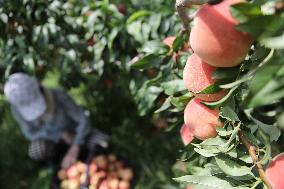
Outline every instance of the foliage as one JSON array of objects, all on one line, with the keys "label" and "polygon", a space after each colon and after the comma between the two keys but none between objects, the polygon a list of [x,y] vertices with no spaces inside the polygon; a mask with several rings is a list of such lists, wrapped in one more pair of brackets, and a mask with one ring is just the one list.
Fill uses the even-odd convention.
[{"label": "foliage", "polygon": [[[232,7],[231,12],[240,22],[236,29],[250,33],[256,41],[248,55],[241,65],[233,68],[218,68],[214,73],[214,78],[224,81],[208,87],[202,93],[207,94],[214,93],[216,89],[221,88],[229,90],[228,94],[222,99],[216,102],[203,102],[210,108],[220,108],[219,118],[226,124],[223,129],[217,129],[218,136],[204,141],[195,140],[185,148],[183,156],[187,169],[174,180],[191,185],[194,189],[225,188],[264,188],[252,160],[238,135],[239,129],[243,132],[248,140],[257,147],[257,154],[261,162],[265,166],[273,156],[283,150],[281,131],[283,119],[283,58],[284,53],[282,44],[284,20],[282,10],[275,9],[277,1],[264,1],[256,0],[249,3],[241,3]],[[172,49],[165,50],[161,43],[145,43],[147,51],[142,49],[143,56],[131,66],[135,69],[158,69],[158,75],[151,80],[145,82],[149,88],[154,86],[161,88],[161,92],[165,98],[164,102],[156,112],[167,115],[173,120],[173,125],[180,127],[183,123],[183,113],[185,106],[191,98],[191,94],[183,87],[182,72],[189,53],[183,53],[176,63],[171,59],[173,53],[179,51],[188,40],[187,34],[177,33]]]},{"label": "foliage", "polygon": [[[59,0],[38,0],[24,1],[10,0],[0,2],[0,60],[1,86],[10,74],[21,70],[36,76],[47,86],[62,87],[69,91],[73,98],[89,112],[92,124],[112,135],[113,151],[129,158],[137,170],[139,176],[135,188],[177,188],[177,182],[183,189],[189,184],[195,189],[228,189],[265,188],[258,175],[252,160],[238,134],[241,129],[246,138],[255,146],[261,163],[265,166],[273,156],[283,150],[281,130],[283,126],[283,99],[284,95],[283,62],[284,58],[283,43],[284,16],[281,9],[276,9],[276,0],[267,1],[255,0],[231,7],[231,12],[240,22],[236,29],[250,33],[254,37],[255,42],[245,60],[239,66],[232,68],[219,68],[214,73],[214,78],[225,81],[208,87],[200,93],[210,94],[221,88],[229,90],[228,94],[221,100],[204,104],[210,108],[220,108],[219,118],[225,123],[224,128],[217,130],[219,136],[203,141],[195,140],[179,154],[181,148],[177,133],[183,123],[183,111],[192,96],[186,89],[182,80],[182,71],[190,52],[180,51],[188,39],[188,33],[180,33],[181,24],[175,13],[173,1],[151,0],[147,1],[129,0],[112,1],[106,0],[95,1]],[[5,172],[0,181],[5,183],[6,188],[29,188],[34,182],[33,189],[47,184],[50,175],[48,171],[29,161],[25,154],[27,144],[21,136],[8,110],[8,105],[1,94],[1,131],[0,136],[1,140],[0,166]],[[161,42],[165,37],[176,35],[172,49]],[[5,181],[6,175],[13,175],[13,180],[19,180],[21,184]],[[21,169],[16,173],[12,173],[12,169]],[[170,179],[176,175],[176,183]],[[180,160],[171,168],[179,156]],[[40,174],[30,172],[35,169]],[[12,148],[17,143],[18,149]],[[194,7],[188,11],[194,12]],[[14,163],[20,161],[25,163]],[[32,181],[37,178],[37,182]]]},{"label": "foliage", "polygon": [[[135,188],[175,188],[175,184],[170,178],[174,176],[170,168],[179,154],[173,153],[172,148],[180,148],[180,142],[177,138],[177,132],[165,132],[158,128],[159,123],[163,128],[166,124],[160,116],[151,114],[151,109],[154,100],[158,98],[160,89],[152,88],[153,95],[146,96],[141,90],[143,82],[150,76],[130,69],[131,60],[138,55],[138,49],[142,49],[144,44],[150,40],[159,40],[178,29],[178,24],[171,1],[116,1],[112,2],[107,0],[96,1],[58,0],[39,0],[24,1],[10,0],[1,2],[0,15],[0,69],[1,77],[0,88],[2,88],[5,80],[10,74],[20,71],[36,76],[45,86],[65,88],[77,103],[84,107],[89,114],[93,126],[103,130],[112,135],[112,151],[127,158],[137,169],[138,177]],[[48,187],[52,171],[30,161],[27,156],[27,141],[23,139],[19,129],[10,114],[8,105],[2,93],[1,95],[1,112],[0,139],[1,143],[0,166],[4,172],[1,176],[0,181],[5,188],[39,188]],[[137,110],[137,104],[142,101],[146,103],[142,106]],[[137,98],[133,98],[131,94],[139,94]]]}]

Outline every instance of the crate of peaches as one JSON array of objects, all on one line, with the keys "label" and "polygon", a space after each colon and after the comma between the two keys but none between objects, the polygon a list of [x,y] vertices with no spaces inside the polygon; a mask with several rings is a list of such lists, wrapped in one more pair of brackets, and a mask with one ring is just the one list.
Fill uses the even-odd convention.
[{"label": "crate of peaches", "polygon": [[101,154],[103,155],[98,155],[93,157],[88,168],[87,164],[81,161],[77,162],[67,169],[62,169],[58,171],[57,176],[60,182],[60,189],[79,189],[83,186],[87,185],[89,189],[130,189],[133,181],[133,169],[126,165],[125,161],[118,159],[116,155],[112,154],[105,155]]}]

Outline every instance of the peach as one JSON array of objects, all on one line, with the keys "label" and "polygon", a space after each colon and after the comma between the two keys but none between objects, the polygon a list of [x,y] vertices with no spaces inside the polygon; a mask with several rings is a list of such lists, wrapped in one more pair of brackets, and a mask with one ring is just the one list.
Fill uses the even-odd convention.
[{"label": "peach", "polygon": [[123,181],[123,180],[119,182],[119,189],[130,189],[130,185],[129,181]]},{"label": "peach", "polygon": [[98,170],[98,169],[97,165],[93,162],[92,162],[89,167],[89,174],[92,175]]},{"label": "peach", "polygon": [[110,186],[109,188],[108,184],[106,180],[103,180],[100,184],[98,188],[99,189],[110,189]]},{"label": "peach", "polygon": [[119,174],[120,177],[124,180],[131,180],[133,177],[133,173],[132,169],[128,168],[124,169],[121,169],[118,174]]},{"label": "peach", "polygon": [[216,128],[214,127],[222,127],[223,123],[218,120],[219,109],[210,109],[203,105],[198,98],[193,98],[187,105],[184,112],[184,121],[187,126],[188,127],[192,130],[192,134],[197,138],[201,140],[204,140],[209,138],[213,138],[217,136]]},{"label": "peach", "polygon": [[265,171],[266,176],[270,182],[271,186],[272,184],[273,189],[283,189],[284,187],[283,177],[284,173],[284,153],[282,153],[273,158],[273,159],[269,164],[266,170]]},{"label": "peach", "polygon": [[232,67],[237,65],[241,63],[244,59],[251,46],[253,41],[249,35],[238,30],[234,27],[239,23],[235,18],[233,18],[230,12],[230,5],[245,2],[245,0],[225,0],[218,4],[214,5],[210,5],[206,4],[200,8],[195,16],[194,21],[194,25],[191,31],[190,36],[190,45],[193,50],[201,59],[205,61],[209,64],[213,66],[220,67]]},{"label": "peach", "polygon": [[111,189],[118,189],[119,184],[119,180],[117,179],[110,179],[109,181],[108,179],[108,184]]},{"label": "peach", "polygon": [[200,92],[216,82],[216,80],[212,79],[212,75],[215,69],[216,68],[212,66],[201,60],[196,54],[192,54],[188,59],[183,71],[183,80],[187,89],[192,92],[193,92],[193,95],[200,99],[204,101],[215,101],[219,100],[226,95],[226,92],[223,90],[217,92],[213,94],[194,94]]},{"label": "peach", "polygon": [[67,179],[67,175],[66,170],[62,169],[63,170],[59,170],[57,174],[58,178],[61,180],[65,179],[66,177]]},{"label": "peach", "polygon": [[172,36],[168,36],[170,37],[166,37],[163,41],[163,43],[171,48],[172,48],[173,43],[176,37]]},{"label": "peach", "polygon": [[108,161],[106,156],[102,155],[98,156],[95,158],[95,161],[99,169],[106,169],[108,165]]},{"label": "peach", "polygon": [[69,181],[67,180],[63,180],[60,184],[60,188],[63,189],[68,189]]},{"label": "peach", "polygon": [[72,178],[76,177],[80,174],[76,166],[74,165],[71,166],[71,167],[67,169],[67,176],[68,178]]},{"label": "peach", "polygon": [[68,183],[68,189],[78,189],[80,185],[80,181],[76,178],[73,178],[69,180]]},{"label": "peach", "polygon": [[118,159],[117,158],[114,154],[109,154],[108,157],[108,161],[110,162],[114,162]]},{"label": "peach", "polygon": [[180,134],[183,142],[185,144],[183,145],[188,145],[194,138],[194,136],[191,128],[187,126],[184,124],[183,125],[180,130]]},{"label": "peach", "polygon": [[82,162],[78,162],[76,165],[78,170],[82,173],[86,172],[87,168],[87,165],[86,164]]},{"label": "peach", "polygon": [[[166,37],[163,41],[164,44],[170,47],[170,49],[172,49],[174,40],[177,38],[173,36],[168,36],[170,37]],[[172,54],[172,58],[174,62],[177,62],[178,58],[179,60],[180,54],[179,52],[175,52]],[[186,44],[181,48],[181,52],[187,52],[189,51],[189,47],[188,44]]]}]

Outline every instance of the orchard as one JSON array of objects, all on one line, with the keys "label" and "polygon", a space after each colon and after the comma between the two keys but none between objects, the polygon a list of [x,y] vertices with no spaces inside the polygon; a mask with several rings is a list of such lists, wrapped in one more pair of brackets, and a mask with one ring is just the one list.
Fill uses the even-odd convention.
[{"label": "orchard", "polygon": [[[150,0],[146,1],[130,0],[99,0],[93,1],[63,0],[32,0],[28,1],[8,0],[0,1],[0,107],[0,187],[6,189],[79,189],[83,187],[92,189],[284,189],[284,40],[284,0],[175,0]],[[64,89],[75,102],[84,109],[84,114],[89,118],[91,127],[101,130],[110,136],[109,148],[91,153],[92,157],[88,160],[89,153],[83,154],[68,168],[62,168],[56,162],[40,163],[32,161],[27,154],[28,144],[12,114],[8,100],[4,94],[4,86],[9,76],[17,72],[24,72],[36,78],[44,86]]]}]

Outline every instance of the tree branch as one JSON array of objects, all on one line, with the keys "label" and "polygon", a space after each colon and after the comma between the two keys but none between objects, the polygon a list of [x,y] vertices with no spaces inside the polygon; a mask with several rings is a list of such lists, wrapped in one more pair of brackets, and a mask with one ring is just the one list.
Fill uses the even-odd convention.
[{"label": "tree branch", "polygon": [[253,161],[256,166],[257,170],[259,174],[259,176],[263,182],[267,187],[269,189],[273,189],[266,176],[265,173],[264,169],[258,158],[256,151],[257,148],[253,145],[250,142],[246,137],[242,131],[240,130],[238,134],[239,137],[241,141],[245,146],[249,153],[249,154]]},{"label": "tree branch", "polygon": [[194,14],[190,16],[187,14],[186,9],[191,7],[193,5],[202,5],[207,3],[210,4],[217,4],[223,1],[224,0],[176,0],[176,9],[178,14],[181,19],[182,23],[182,32],[189,31],[189,25],[192,20],[193,20]]}]

